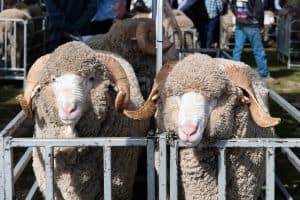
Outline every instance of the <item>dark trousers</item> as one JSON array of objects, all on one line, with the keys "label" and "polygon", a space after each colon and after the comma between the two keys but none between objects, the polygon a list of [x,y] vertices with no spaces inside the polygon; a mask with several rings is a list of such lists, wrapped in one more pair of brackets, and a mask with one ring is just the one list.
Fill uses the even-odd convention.
[{"label": "dark trousers", "polygon": [[113,23],[114,19],[106,19],[108,20],[98,21],[94,21],[90,23],[90,29],[89,34],[92,35],[99,34],[103,34],[108,32]]},{"label": "dark trousers", "polygon": [[199,33],[200,45],[201,48],[210,48],[213,43],[217,37],[215,36],[218,35],[219,25],[219,16],[216,17],[211,19],[201,19],[198,21],[198,25],[197,28]]}]

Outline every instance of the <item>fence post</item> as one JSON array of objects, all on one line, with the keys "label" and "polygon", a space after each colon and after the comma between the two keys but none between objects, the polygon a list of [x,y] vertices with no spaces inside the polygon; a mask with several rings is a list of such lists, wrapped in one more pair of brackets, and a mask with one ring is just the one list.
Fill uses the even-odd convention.
[{"label": "fence post", "polygon": [[155,176],[154,159],[154,142],[153,138],[148,138],[147,141],[147,200],[155,200]]},{"label": "fence post", "polygon": [[175,200],[179,199],[178,198],[178,177],[177,170],[178,152],[178,141],[176,140],[175,139],[171,145],[170,143],[170,199]]},{"label": "fence post", "polygon": [[46,146],[45,149],[45,163],[46,181],[46,199],[49,200],[53,200],[54,198],[54,181],[53,183],[54,178],[54,174],[53,169],[54,171],[53,158],[53,147]]},{"label": "fence post", "polygon": [[167,158],[166,149],[166,144],[167,146],[166,139],[166,133],[162,133],[164,134],[159,135],[159,200],[166,200],[167,188],[167,183],[166,162],[166,156]]},{"label": "fence post", "polygon": [[4,158],[5,182],[5,192],[4,194],[5,198],[3,199],[8,200],[12,200],[14,195],[14,191],[13,174],[13,150],[10,146],[9,143],[9,139],[10,141],[11,137],[6,137],[4,141]]},{"label": "fence post", "polygon": [[0,199],[4,199],[4,180],[5,182],[4,175],[4,149],[3,138],[4,137],[0,136]]},{"label": "fence post", "polygon": [[219,150],[218,167],[218,200],[225,200],[226,198],[226,173],[225,156],[225,148],[220,148],[217,150]]},{"label": "fence post", "polygon": [[266,200],[274,200],[275,198],[275,161],[275,152],[273,147],[268,147],[266,150],[266,187]]},{"label": "fence post", "polygon": [[110,200],[112,199],[111,186],[111,147],[109,146],[104,146],[103,149],[103,161],[104,167],[103,165],[104,173],[104,200]]}]

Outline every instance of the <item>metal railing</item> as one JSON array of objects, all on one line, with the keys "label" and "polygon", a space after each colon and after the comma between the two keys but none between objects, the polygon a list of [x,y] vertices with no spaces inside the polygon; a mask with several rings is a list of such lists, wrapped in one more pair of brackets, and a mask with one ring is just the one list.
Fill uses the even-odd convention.
[{"label": "metal railing", "polygon": [[29,20],[19,19],[0,18],[0,23],[4,28],[0,39],[2,42],[0,47],[2,53],[0,54],[1,58],[0,67],[0,79],[9,80],[26,80],[27,71],[29,67],[37,57],[41,56],[45,52],[46,38],[46,17],[43,16],[39,17],[35,17]]}]

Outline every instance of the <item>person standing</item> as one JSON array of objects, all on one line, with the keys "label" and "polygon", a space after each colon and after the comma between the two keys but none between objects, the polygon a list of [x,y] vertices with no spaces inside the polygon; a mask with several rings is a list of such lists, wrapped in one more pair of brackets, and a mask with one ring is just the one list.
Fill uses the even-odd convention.
[{"label": "person standing", "polygon": [[49,17],[48,24],[49,33],[49,37],[50,41],[48,47],[48,51],[52,51],[58,46],[62,44],[71,40],[74,38],[78,37],[89,29],[89,24],[91,20],[95,14],[97,9],[97,0],[75,0],[77,1],[69,0],[45,0],[46,9]]},{"label": "person standing", "polygon": [[232,0],[231,5],[231,9],[234,14],[236,18],[235,41],[235,45],[233,51],[233,59],[240,62],[246,38],[247,40],[247,37],[251,45],[260,77],[264,80],[266,84],[270,85],[271,84],[279,84],[278,80],[271,77],[270,72],[268,71],[266,54],[265,53],[261,37],[260,28],[263,28],[264,24],[263,25],[264,13],[263,4],[261,0]]}]

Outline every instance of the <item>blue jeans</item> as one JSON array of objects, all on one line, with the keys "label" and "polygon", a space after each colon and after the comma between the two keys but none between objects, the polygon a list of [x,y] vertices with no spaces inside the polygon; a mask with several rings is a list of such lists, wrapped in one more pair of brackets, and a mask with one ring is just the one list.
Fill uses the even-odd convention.
[{"label": "blue jeans", "polygon": [[262,42],[259,28],[257,27],[248,27],[236,26],[235,35],[235,46],[233,52],[233,59],[237,61],[240,61],[242,54],[244,45],[247,38],[250,42],[258,69],[261,78],[269,77],[270,76],[270,72],[268,70],[267,65],[267,61],[266,56]]},{"label": "blue jeans", "polygon": [[216,17],[211,19],[209,19],[199,20],[198,25],[198,29],[200,40],[200,44],[201,48],[210,48],[214,41],[216,34],[217,31],[218,33],[219,21],[219,16]]}]

